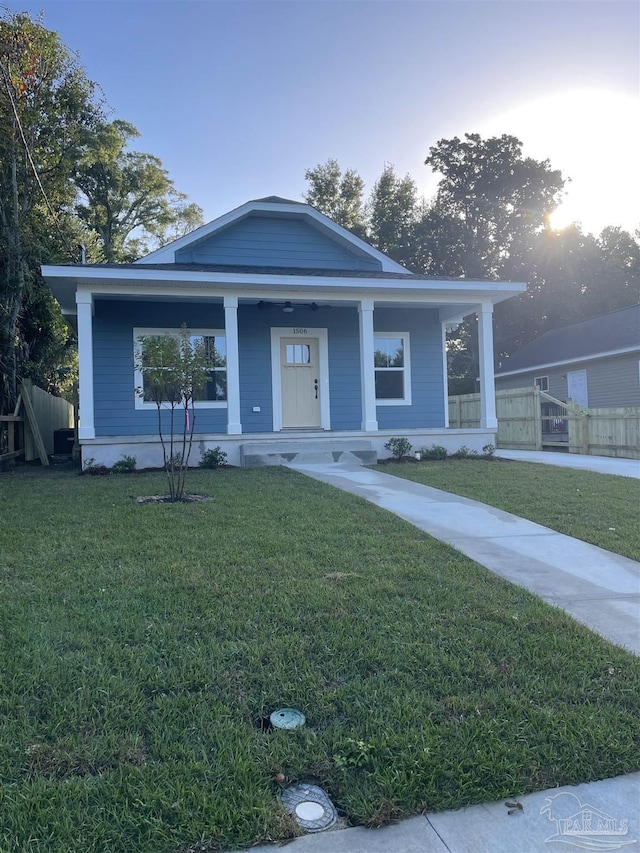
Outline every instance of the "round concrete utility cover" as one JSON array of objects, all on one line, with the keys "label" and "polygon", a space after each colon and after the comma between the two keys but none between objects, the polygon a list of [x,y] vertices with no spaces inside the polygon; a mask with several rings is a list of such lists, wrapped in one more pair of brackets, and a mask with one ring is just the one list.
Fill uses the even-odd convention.
[{"label": "round concrete utility cover", "polygon": [[270,716],[270,721],[273,727],[284,729],[294,729],[305,725],[306,719],[304,714],[299,710],[291,708],[282,708],[273,712]]},{"label": "round concrete utility cover", "polygon": [[300,783],[290,787],[282,792],[281,800],[288,812],[292,814],[299,826],[308,832],[319,832],[331,828],[337,821],[337,812],[326,793],[320,788],[314,785],[304,783]]}]

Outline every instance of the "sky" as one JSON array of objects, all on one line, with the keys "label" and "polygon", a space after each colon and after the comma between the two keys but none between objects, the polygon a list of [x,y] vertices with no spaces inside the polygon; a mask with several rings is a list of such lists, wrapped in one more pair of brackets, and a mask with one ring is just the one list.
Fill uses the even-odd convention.
[{"label": "sky", "polygon": [[558,227],[575,219],[594,234],[611,224],[633,231],[640,227],[640,3],[609,0],[277,0],[0,0],[14,11],[43,12],[43,20],[79,58],[89,78],[99,83],[114,118],[130,120],[142,133],[134,148],[159,156],[178,189],[203,208],[206,222],[249,200],[275,194],[300,201],[306,188],[305,170],[332,158],[361,174],[368,192],[387,164],[415,179],[420,195],[432,197],[438,179],[423,162],[437,140],[473,133],[489,136],[511,133],[523,141],[525,155],[546,160],[570,179],[565,200],[554,221]]}]

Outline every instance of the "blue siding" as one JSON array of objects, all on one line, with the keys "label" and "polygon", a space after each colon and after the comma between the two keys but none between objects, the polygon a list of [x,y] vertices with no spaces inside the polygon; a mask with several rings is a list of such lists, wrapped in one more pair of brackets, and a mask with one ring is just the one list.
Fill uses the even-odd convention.
[{"label": "blue siding", "polygon": [[331,429],[336,430],[360,430],[362,422],[361,395],[361,380],[359,342],[359,321],[357,309],[327,309],[328,319],[329,375],[331,411]]},{"label": "blue siding", "polygon": [[[276,309],[272,312],[259,311],[255,306],[240,306],[238,313],[241,402],[241,424],[244,432],[270,432],[273,428],[272,384],[271,379],[271,336],[270,329],[272,325],[281,324],[279,318],[274,321]],[[252,412],[253,406],[259,406],[262,410],[258,413]]]},{"label": "blue siding", "polygon": [[437,312],[427,310],[379,309],[374,312],[374,328],[376,332],[394,331],[410,333],[410,350],[412,397],[412,406],[377,406],[377,412],[379,429],[412,428],[436,428],[444,426],[444,394],[441,328]]},{"label": "blue siding", "polygon": [[[157,435],[157,414],[155,410],[135,410],[134,391],[133,327],[177,328],[184,322],[192,328],[224,328],[224,313],[220,303],[164,303],[96,300],[94,323],[94,372],[95,424],[97,436]],[[375,330],[409,332],[411,336],[412,406],[378,406],[377,415],[380,428],[389,429],[440,427],[444,425],[444,401],[442,373],[441,333],[437,312],[426,310],[377,309],[374,313]],[[331,430],[358,430],[362,427],[358,314],[356,308],[320,308],[296,320],[307,327],[328,328]],[[285,315],[278,311],[260,311],[254,306],[241,305],[238,312],[240,347],[241,419],[244,433],[270,432],[273,424],[271,377],[271,326],[287,326]],[[198,433],[226,433],[227,407],[196,410],[196,429]],[[253,413],[253,406],[260,406],[261,412]]]},{"label": "blue siding", "polygon": [[[154,303],[103,301],[96,300],[93,330],[94,350],[94,394],[95,428],[97,436],[140,435],[157,435],[157,413],[155,409],[135,410],[133,328],[138,327],[179,328],[183,322],[193,328],[224,328],[224,313],[221,305],[213,303],[201,304]],[[206,433],[226,432],[227,412],[226,408],[196,410],[196,431]]]},{"label": "blue siding", "polygon": [[313,227],[309,222],[285,217],[249,216],[205,240],[176,252],[175,258],[177,263],[201,263],[355,270],[376,271],[382,268],[381,262],[350,251],[328,235]]}]

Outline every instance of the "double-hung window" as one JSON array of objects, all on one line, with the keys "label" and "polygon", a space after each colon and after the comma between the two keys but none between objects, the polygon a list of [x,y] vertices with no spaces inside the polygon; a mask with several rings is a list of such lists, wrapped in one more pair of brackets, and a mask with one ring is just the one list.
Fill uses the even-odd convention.
[{"label": "double-hung window", "polygon": [[409,334],[405,332],[375,332],[374,337],[374,360],[376,405],[411,405]]},{"label": "double-hung window", "polygon": [[[189,342],[193,348],[202,347],[207,359],[209,379],[202,389],[198,391],[194,399],[195,408],[216,408],[226,406],[227,396],[226,338],[224,330],[196,329],[189,331]],[[155,408],[156,404],[149,390],[145,388],[144,368],[145,364],[145,339],[150,340],[165,336],[173,338],[179,343],[182,339],[181,331],[177,329],[134,328],[135,398],[135,409]]]},{"label": "double-hung window", "polygon": [[549,388],[549,380],[548,376],[540,376],[534,378],[534,383],[536,387],[540,390],[544,392],[548,392]]}]

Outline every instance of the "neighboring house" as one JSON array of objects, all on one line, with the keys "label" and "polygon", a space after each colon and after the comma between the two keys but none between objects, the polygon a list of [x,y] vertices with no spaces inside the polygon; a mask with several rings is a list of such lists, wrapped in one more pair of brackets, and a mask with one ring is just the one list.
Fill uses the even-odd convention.
[{"label": "neighboring house", "polygon": [[[111,465],[124,453],[136,456],[140,467],[160,462],[156,407],[141,394],[135,354],[140,335],[176,334],[183,322],[216,353],[216,366],[204,397],[196,403],[197,449],[221,446],[232,464],[242,464],[258,446],[276,451],[322,447],[338,459],[340,450],[369,448],[381,454],[390,436],[406,435],[415,448],[438,443],[455,450],[462,445],[477,449],[494,441],[496,431],[492,323],[493,305],[526,289],[524,284],[468,280],[445,280],[415,275],[307,204],[271,197],[249,202],[134,263],[44,266],[42,271],[64,312],[77,327],[79,355],[79,437],[83,458]],[[445,328],[471,312],[478,314],[482,415],[480,430],[448,430]]]},{"label": "neighboring house", "polygon": [[640,406],[640,305],[634,305],[570,325],[548,331],[517,351],[500,365],[495,374],[496,390],[525,387],[535,385],[563,402],[572,401],[586,408]]}]

